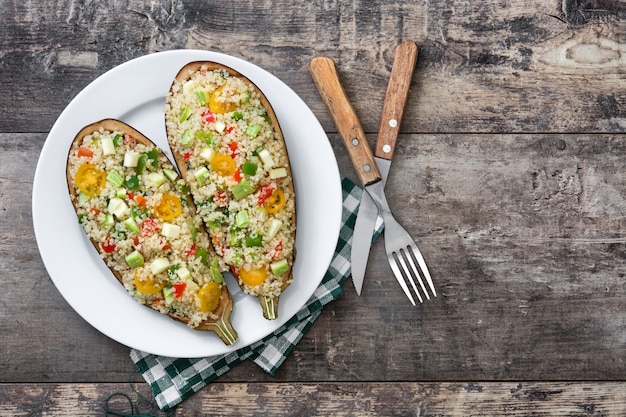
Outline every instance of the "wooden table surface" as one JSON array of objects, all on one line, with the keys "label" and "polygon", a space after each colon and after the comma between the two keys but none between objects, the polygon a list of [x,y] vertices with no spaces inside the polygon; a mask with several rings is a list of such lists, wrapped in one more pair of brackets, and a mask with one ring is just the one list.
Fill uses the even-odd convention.
[{"label": "wooden table surface", "polygon": [[180,405],[175,415],[464,416],[477,415],[552,416],[626,416],[626,14],[626,4],[619,0],[482,0],[350,1],[344,0],[284,1],[84,1],[0,1],[0,268],[0,416],[102,416],[105,398],[118,391],[137,399],[150,391],[129,357],[129,348],[113,341],[85,322],[64,300],[45,270],[33,231],[31,196],[36,163],[48,133],[65,106],[96,77],[133,58],[172,49],[203,49],[225,53],[250,61],[277,76],[302,97],[327,132],[343,174],[357,178],[306,67],[316,54],[332,57],[370,141],[374,143],[395,45],[413,39],[421,48],[386,194],[398,219],[418,241],[439,291],[437,299],[412,308],[386,264],[382,239],[373,246],[362,295],[358,298],[348,280],[343,297],[329,305],[274,377],[250,363],[243,363]]}]

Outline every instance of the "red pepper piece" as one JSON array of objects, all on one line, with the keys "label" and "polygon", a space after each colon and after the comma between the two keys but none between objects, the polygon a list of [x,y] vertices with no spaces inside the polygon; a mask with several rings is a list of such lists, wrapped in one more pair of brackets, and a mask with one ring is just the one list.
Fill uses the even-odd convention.
[{"label": "red pepper piece", "polygon": [[89,149],[80,147],[77,151],[77,156],[80,157],[86,157],[90,158],[93,156],[93,152]]},{"label": "red pepper piece", "polygon": [[111,253],[115,251],[116,250],[116,246],[113,240],[109,238],[105,241],[101,243],[101,247],[104,252],[107,253]]},{"label": "red pepper piece", "polygon": [[143,221],[141,225],[141,232],[143,236],[147,236],[151,235],[159,230],[159,227],[157,223],[154,219],[150,218],[148,218]]},{"label": "red pepper piece", "polygon": [[228,197],[226,193],[226,192],[219,190],[214,193],[213,198],[213,202],[218,206],[225,206],[228,202]]},{"label": "red pepper piece", "polygon": [[208,123],[210,123],[214,121],[215,119],[215,117],[213,113],[209,110],[208,110],[203,113],[202,113],[201,117]]},{"label": "red pepper piece", "polygon": [[281,255],[283,244],[282,240],[281,239],[272,251],[271,250],[271,255],[272,259],[278,259]]},{"label": "red pepper piece", "polygon": [[144,197],[140,195],[137,195],[135,199],[135,200],[137,204],[142,210],[146,208],[147,203],[147,199]]},{"label": "red pepper piece", "polygon": [[236,142],[232,142],[228,144],[229,150],[229,152],[231,157],[234,158],[240,154],[240,152],[238,148],[238,143]]},{"label": "red pepper piece", "polygon": [[191,247],[186,253],[187,256],[190,257],[191,257],[195,256],[196,252],[196,245],[194,242]]},{"label": "red pepper piece", "polygon": [[183,282],[178,282],[180,283],[176,283],[173,285],[174,291],[174,297],[177,298],[181,298],[187,285],[187,284]]},{"label": "red pepper piece", "polygon": [[267,184],[263,186],[262,186],[259,191],[257,196],[258,202],[258,206],[260,206],[264,204],[267,199],[271,196],[274,191],[274,186],[271,184]]}]

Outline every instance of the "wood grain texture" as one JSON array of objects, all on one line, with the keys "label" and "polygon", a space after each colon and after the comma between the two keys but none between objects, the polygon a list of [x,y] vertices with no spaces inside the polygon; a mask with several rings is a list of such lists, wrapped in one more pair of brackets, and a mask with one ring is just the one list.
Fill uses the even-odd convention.
[{"label": "wood grain texture", "polygon": [[[425,383],[337,383],[331,382],[319,384],[305,383],[286,384],[276,383],[215,383],[198,393],[176,408],[174,416],[266,416],[270,415],[319,416],[415,416],[426,417],[509,416],[525,417],[594,416],[620,416],[626,414],[626,402],[623,397],[625,383],[559,383],[511,382],[502,383],[477,382]],[[144,384],[105,383],[101,384],[39,384],[13,385],[0,384],[0,412],[4,417],[31,416],[102,416],[105,403],[112,411],[129,413],[128,400],[117,395],[107,403],[107,398],[113,393],[124,393],[136,405],[137,411],[144,415],[165,416],[145,400],[150,395]]]},{"label": "wood grain texture", "polygon": [[[624,214],[626,189],[624,152],[626,144],[620,135],[515,135],[401,135],[389,178],[388,197],[398,219],[418,241],[441,295],[431,303],[412,308],[401,292],[386,263],[382,240],[374,245],[362,295],[358,298],[347,281],[345,295],[328,307],[275,377],[283,381],[336,380],[497,380],[524,379],[621,380],[626,373],[626,289],[624,278]],[[137,379],[127,349],[107,339],[81,320],[59,295],[40,261],[31,225],[29,195],[34,166],[25,162],[36,159],[43,135],[5,135],[0,135],[2,169],[0,235],[3,239],[0,275],[11,290],[3,295],[2,322],[4,381],[107,381],[117,377]],[[273,380],[251,364],[243,364],[222,378],[227,381],[254,380]],[[330,136],[344,174],[354,177],[344,149],[337,135]],[[94,355],[116,359],[93,361]],[[20,338],[7,337],[20,328]]]},{"label": "wood grain texture", "polygon": [[[413,309],[403,297],[385,261],[383,241],[375,243],[361,298],[350,292],[330,307],[333,314],[323,316],[324,324],[313,329],[314,346],[336,346],[329,351],[301,351],[302,369],[307,369],[307,356],[326,355],[330,379],[335,368],[342,368],[354,378],[367,380],[372,367],[378,378],[399,380],[424,379],[463,379],[472,374],[479,379],[551,378],[555,375],[567,379],[621,379],[624,375],[626,316],[624,312],[623,228],[624,163],[622,138],[599,135],[405,135],[401,137],[388,182],[390,204],[400,221],[417,240],[441,295],[435,300]],[[342,164],[348,164],[337,138],[331,137]],[[351,328],[343,338],[334,338],[337,331],[325,329]],[[371,364],[367,370],[361,364]]]},{"label": "wood grain texture", "polygon": [[393,66],[387,86],[381,114],[376,143],[374,153],[376,157],[391,160],[394,154],[396,141],[401,127],[407,100],[412,82],[419,49],[417,45],[411,41],[406,41],[396,47]]},{"label": "wood grain texture", "polygon": [[318,56],[312,59],[309,65],[311,76],[330,115],[348,154],[359,180],[357,184],[364,186],[380,181],[382,177],[374,159],[373,151],[368,142],[359,119],[350,100],[347,96],[339,78],[335,62],[330,57]]},{"label": "wood grain texture", "polygon": [[382,240],[374,244],[361,298],[345,283],[345,294],[327,308],[273,377],[250,362],[241,364],[180,406],[176,415],[403,415],[626,416],[626,245],[626,8],[621,0],[500,0],[360,1],[337,0],[289,1],[219,1],[50,0],[0,2],[3,23],[0,29],[0,176],[0,415],[103,415],[103,401],[114,391],[135,395],[129,383],[146,396],[148,388],[130,360],[128,348],[108,339],[79,317],[58,293],[41,260],[33,231],[31,197],[35,166],[47,134],[61,112],[84,87],[105,72],[133,58],[160,51],[197,48],[230,54],[263,67],[295,90],[311,108],[327,132],[342,173],[356,181],[357,176],[306,68],[313,56],[326,55],[336,60],[340,79],[373,146],[396,46],[404,40],[415,40],[420,49],[386,192],[397,219],[417,239],[440,295],[429,303],[412,308],[389,271]]},{"label": "wood grain texture", "polygon": [[[161,0],[149,2],[115,0],[107,2],[88,1],[6,2],[3,7],[4,23],[0,35],[2,50],[0,93],[13,99],[0,103],[0,132],[48,131],[66,104],[93,79],[122,62],[153,52],[181,48],[208,49],[244,58],[274,73],[302,96],[329,131],[335,131],[322,103],[318,99],[305,67],[314,55],[327,55],[336,60],[346,89],[367,132],[376,132],[396,45],[403,40],[416,40],[421,49],[403,128],[407,132],[570,132],[624,132],[626,128],[626,93],[623,82],[626,75],[625,12],[622,2],[616,0],[512,1],[507,2],[458,0],[408,1],[268,1],[248,2],[233,0],[227,8],[218,2]],[[28,73],[28,87],[16,91],[13,86],[23,78]],[[38,115],[15,118],[16,113]]]}]

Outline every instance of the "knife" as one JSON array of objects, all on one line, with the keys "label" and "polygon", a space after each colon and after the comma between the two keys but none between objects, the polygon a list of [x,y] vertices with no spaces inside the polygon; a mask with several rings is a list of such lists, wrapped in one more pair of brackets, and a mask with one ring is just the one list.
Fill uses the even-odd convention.
[{"label": "knife", "polygon": [[[407,41],[397,46],[393,65],[385,96],[374,156],[382,177],[383,187],[386,182],[395,150],[395,146],[403,117],[405,105],[418,56],[418,46],[412,41]],[[367,192],[363,193],[354,229],[351,252],[352,279],[357,295],[361,294],[371,243],[372,235],[378,214],[378,209]]]}]

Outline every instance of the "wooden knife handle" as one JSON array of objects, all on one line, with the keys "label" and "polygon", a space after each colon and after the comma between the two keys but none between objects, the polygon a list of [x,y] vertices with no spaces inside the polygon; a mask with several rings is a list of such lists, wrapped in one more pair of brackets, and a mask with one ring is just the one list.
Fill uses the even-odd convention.
[{"label": "wooden knife handle", "polygon": [[364,186],[381,180],[381,175],[360,122],[339,80],[338,74],[335,63],[331,58],[320,56],[312,59],[309,64],[309,71],[324,103],[330,115],[334,122],[347,150],[360,181]]},{"label": "wooden knife handle", "polygon": [[412,41],[407,41],[397,46],[391,75],[388,84],[381,117],[375,151],[376,156],[384,159],[391,160],[395,150],[395,146],[400,129],[410,85],[417,60],[418,52],[418,46]]}]

